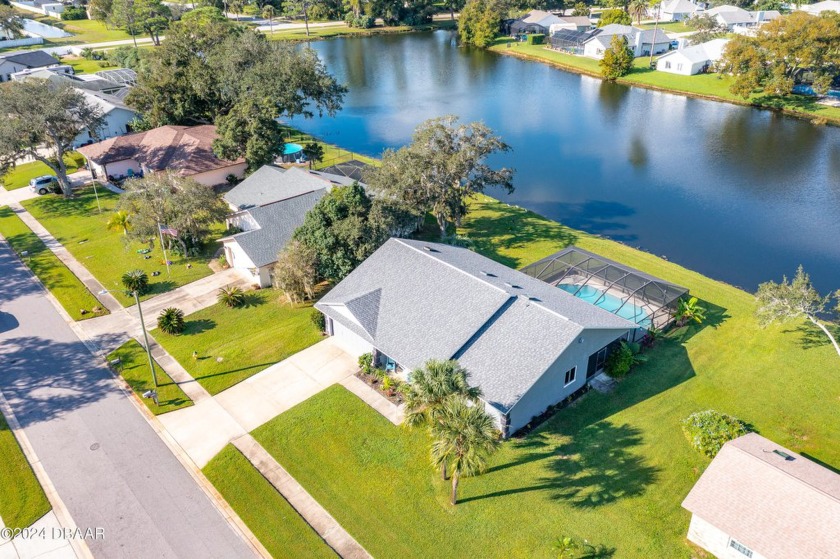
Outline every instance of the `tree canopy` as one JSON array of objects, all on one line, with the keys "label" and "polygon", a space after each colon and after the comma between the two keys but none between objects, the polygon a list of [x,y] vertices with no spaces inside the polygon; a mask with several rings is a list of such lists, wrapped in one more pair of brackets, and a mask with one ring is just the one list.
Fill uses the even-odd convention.
[{"label": "tree canopy", "polygon": [[727,44],[717,70],[722,74],[730,74],[735,76],[729,91],[746,98],[758,90],[775,95],[787,95],[791,93],[795,84],[800,81],[810,81],[816,93],[824,93],[828,90],[832,80],[840,70],[840,14],[829,12],[814,16],[798,11],[769,22],[759,28],[755,37],[738,35]]},{"label": "tree canopy", "polygon": [[379,196],[411,211],[421,222],[426,213],[432,213],[437,221],[442,238],[446,236],[448,224],[458,225],[467,212],[467,201],[469,197],[490,187],[498,187],[510,193],[514,189],[512,182],[514,171],[508,168],[495,169],[487,163],[487,158],[495,154],[510,151],[510,147],[487,126],[479,122],[460,124],[454,115],[426,120],[413,133],[412,143],[397,150],[386,150],[383,154],[381,166],[370,171],[366,177],[367,184]]},{"label": "tree canopy", "polygon": [[460,43],[483,47],[490,46],[500,31],[502,21],[507,16],[508,6],[504,0],[468,0],[461,11],[458,21],[458,31]]},{"label": "tree canopy", "polygon": [[[87,102],[83,94],[65,82],[55,83],[46,80],[32,79],[23,81],[14,81],[0,85],[0,105],[4,114],[0,121],[0,172],[4,172],[15,165],[15,161],[28,156],[47,165],[55,174],[65,196],[70,196],[72,191],[64,161],[64,154],[71,150],[77,136],[87,129],[95,138],[104,123],[101,109]],[[52,153],[54,157],[47,157],[41,149],[45,145]]]},{"label": "tree canopy", "polygon": [[[132,35],[147,33],[157,47],[160,43],[160,32],[167,29],[173,16],[169,7],[160,0],[112,0],[108,20],[111,24],[124,30]],[[104,9],[103,5],[98,9]]]},{"label": "tree canopy", "polygon": [[634,57],[633,52],[628,45],[627,39],[622,35],[617,34],[612,37],[609,48],[605,51],[602,59],[599,63],[603,77],[608,80],[612,81],[629,73],[633,67]]},{"label": "tree canopy", "polygon": [[628,12],[620,8],[607,9],[602,13],[597,25],[598,27],[602,27],[611,24],[632,25],[632,20]]},{"label": "tree canopy", "polygon": [[23,36],[23,19],[15,11],[11,6],[0,5],[0,34],[6,34],[13,38],[18,38]]}]

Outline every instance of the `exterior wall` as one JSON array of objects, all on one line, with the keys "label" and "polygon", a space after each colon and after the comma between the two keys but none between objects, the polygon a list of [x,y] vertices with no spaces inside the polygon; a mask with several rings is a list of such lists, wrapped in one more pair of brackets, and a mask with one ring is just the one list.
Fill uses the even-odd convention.
[{"label": "exterior wall", "polygon": [[132,111],[120,108],[116,108],[106,115],[103,126],[98,132],[98,139],[94,139],[87,130],[78,135],[75,140],[75,144],[78,146],[91,141],[100,141],[128,133],[127,124],[135,118],[136,114]]},{"label": "exterior wall", "polygon": [[[643,56],[650,56],[651,43],[645,43],[644,44],[637,46],[630,45],[633,50],[636,57]],[[670,49],[670,42],[665,43],[657,43],[653,45],[653,54],[655,55],[660,54],[666,52]]]},{"label": "exterior wall", "polygon": [[[338,322],[326,317],[328,323],[331,323],[332,335],[339,346],[348,353],[356,357],[360,356],[365,353],[372,352],[374,348],[371,344],[353,332],[348,329]],[[330,326],[328,324],[328,332]]]},{"label": "exterior wall", "polygon": [[[140,164],[136,161],[132,159],[125,160],[108,163],[102,166],[97,166],[97,174],[101,177],[106,177],[109,175],[116,177],[128,175],[128,171],[131,170],[135,173],[139,173],[142,169]],[[99,173],[104,168],[105,172]],[[94,165],[92,162],[91,164],[92,168]]]},{"label": "exterior wall", "polygon": [[583,55],[587,57],[598,59],[602,59],[605,50],[603,46],[597,41],[592,40],[585,43],[584,48]]},{"label": "exterior wall", "polygon": [[[719,559],[745,559],[746,555],[735,549],[730,546],[731,536],[695,515],[692,515],[687,537],[690,541],[711,553]],[[751,548],[749,549],[753,552],[752,559],[767,559],[762,555],[755,550]],[[735,540],[749,548],[748,544],[735,538]]]},{"label": "exterior wall", "polygon": [[245,277],[250,278],[253,284],[262,286],[261,281],[260,272],[249,257],[235,240],[227,240],[223,242],[226,258],[230,267],[242,271]]},{"label": "exterior wall", "polygon": [[227,181],[227,176],[232,174],[236,176],[240,179],[244,178],[246,163],[243,163],[206,172],[193,175],[189,177],[202,184],[208,186],[215,186],[225,184]]},{"label": "exterior wall", "polygon": [[[529,423],[531,419],[545,411],[548,407],[561,401],[585,385],[589,356],[623,335],[628,331],[602,330],[591,330],[587,329],[577,338],[584,341],[572,343],[541,377],[531,386],[509,412],[509,434],[512,434]],[[564,387],[564,374],[573,367],[577,367],[575,381]]]},{"label": "exterior wall", "polygon": [[656,67],[657,70],[669,73],[683,75],[693,75],[699,73],[708,62],[698,62],[692,63],[680,54],[674,54],[658,59]]}]

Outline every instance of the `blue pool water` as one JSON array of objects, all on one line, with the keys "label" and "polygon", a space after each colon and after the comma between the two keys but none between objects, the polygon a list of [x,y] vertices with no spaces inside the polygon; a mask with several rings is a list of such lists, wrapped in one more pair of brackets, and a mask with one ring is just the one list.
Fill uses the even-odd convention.
[{"label": "blue pool water", "polygon": [[558,288],[570,293],[583,300],[596,305],[610,312],[636,323],[640,326],[646,328],[650,326],[651,322],[644,310],[628,302],[622,306],[622,300],[609,293],[604,294],[599,290],[591,286],[581,286],[573,284],[559,284]]},{"label": "blue pool water", "polygon": [[294,143],[288,143],[284,145],[284,150],[283,155],[293,155],[299,153],[304,149],[301,145]]}]

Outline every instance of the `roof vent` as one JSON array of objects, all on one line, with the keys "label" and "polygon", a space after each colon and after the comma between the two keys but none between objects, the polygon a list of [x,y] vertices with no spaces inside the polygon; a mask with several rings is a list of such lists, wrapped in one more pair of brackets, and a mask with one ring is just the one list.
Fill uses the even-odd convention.
[{"label": "roof vent", "polygon": [[494,274],[486,271],[481,270],[483,271],[480,271],[481,274],[488,277],[498,277]]},{"label": "roof vent", "polygon": [[533,296],[528,296],[529,301],[540,302],[542,301],[537,297]]},{"label": "roof vent", "polygon": [[422,246],[423,250],[430,252],[437,252],[437,250],[427,245]]},{"label": "roof vent", "polygon": [[791,461],[795,460],[795,458],[789,454],[777,449],[776,449],[772,451],[772,452],[787,461]]},{"label": "roof vent", "polygon": [[505,285],[514,289],[521,289],[521,287],[517,285],[508,282],[504,282],[504,286]]}]

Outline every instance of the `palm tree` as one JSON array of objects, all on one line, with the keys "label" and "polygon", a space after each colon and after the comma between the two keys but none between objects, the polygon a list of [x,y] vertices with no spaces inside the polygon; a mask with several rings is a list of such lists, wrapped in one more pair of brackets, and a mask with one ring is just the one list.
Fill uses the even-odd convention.
[{"label": "palm tree", "polygon": [[447,399],[438,416],[438,421],[432,424],[431,429],[433,440],[431,452],[433,464],[438,467],[448,464],[451,471],[452,486],[451,493],[451,504],[456,506],[458,486],[461,477],[478,475],[485,470],[488,458],[500,446],[499,433],[492,417],[484,411],[483,406],[474,404],[461,396]]},{"label": "palm tree", "polygon": [[261,15],[264,19],[268,19],[270,28],[270,33],[273,33],[273,18],[275,15],[276,11],[273,5],[268,4],[263,7]]},{"label": "palm tree", "polygon": [[647,14],[648,8],[648,0],[630,0],[628,7],[630,15],[637,19],[637,24],[641,24],[641,18]]},{"label": "palm tree", "polygon": [[125,211],[121,210],[113,213],[106,225],[108,230],[122,230],[124,236],[126,235],[131,227],[130,218],[130,214]]}]

